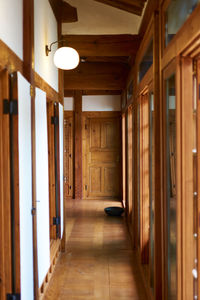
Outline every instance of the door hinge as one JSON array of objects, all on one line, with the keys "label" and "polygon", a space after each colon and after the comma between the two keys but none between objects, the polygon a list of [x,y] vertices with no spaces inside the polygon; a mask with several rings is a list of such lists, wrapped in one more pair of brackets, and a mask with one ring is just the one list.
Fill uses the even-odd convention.
[{"label": "door hinge", "polygon": [[31,84],[30,87],[30,96],[33,97],[35,96],[35,90],[33,86]]},{"label": "door hinge", "polygon": [[34,217],[36,214],[36,208],[34,206],[31,210],[31,213]]},{"label": "door hinge", "polygon": [[58,124],[58,117],[56,117],[52,116],[51,119],[51,124],[55,124],[54,125]]},{"label": "door hinge", "polygon": [[7,300],[20,300],[21,299],[21,295],[20,294],[16,294],[12,293],[14,294],[7,294],[6,299]]},{"label": "door hinge", "polygon": [[88,128],[87,124],[85,124],[85,130],[89,129]]},{"label": "door hinge", "polygon": [[53,217],[53,225],[60,225],[60,217]]},{"label": "door hinge", "polygon": [[4,99],[3,102],[3,113],[6,114],[13,115],[17,115],[18,113],[18,105],[17,100],[13,100],[9,101],[6,99]]},{"label": "door hinge", "polygon": [[72,188],[71,184],[69,187],[70,191]]},{"label": "door hinge", "polygon": [[86,184],[85,186],[85,190],[87,190],[88,186]]}]

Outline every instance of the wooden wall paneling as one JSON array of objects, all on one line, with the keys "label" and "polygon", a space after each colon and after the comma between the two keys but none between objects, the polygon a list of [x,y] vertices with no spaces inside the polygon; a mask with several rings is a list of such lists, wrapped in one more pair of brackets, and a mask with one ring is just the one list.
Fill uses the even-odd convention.
[{"label": "wooden wall paneling", "polygon": [[52,119],[51,119],[54,115],[54,103],[52,102],[48,102],[47,105],[47,118],[48,138],[48,151],[49,171],[49,203],[50,233],[50,239],[56,239],[56,229],[54,224],[53,226],[53,218],[56,214],[55,209],[55,163],[54,142],[54,127],[52,123]]},{"label": "wooden wall paneling", "polygon": [[0,200],[1,226],[1,234],[0,259],[1,262],[0,267],[0,291],[1,299],[4,300],[6,299],[6,293],[12,293],[12,278],[11,276],[12,272],[11,265],[12,267],[11,252],[11,206],[10,183],[10,142],[9,138],[10,134],[9,119],[9,115],[3,114],[3,99],[9,99],[9,79],[8,72],[9,71],[5,70],[0,72],[0,99],[1,103],[0,108],[0,114],[1,146],[0,150],[1,176],[1,196]]},{"label": "wooden wall paneling", "polygon": [[159,26],[160,22],[160,17],[157,11],[154,14],[154,36],[153,59],[154,60],[153,67],[153,82],[154,104],[154,108],[155,124],[154,128],[155,144],[154,158],[155,166],[155,184],[154,188],[155,192],[154,207],[154,262],[154,294],[155,300],[159,300],[162,299],[162,285],[164,281],[162,279],[162,271],[163,267],[162,258],[162,233],[163,235],[162,226],[162,103],[161,86],[160,75],[161,77],[160,68],[160,61],[161,57],[160,46],[161,39],[160,38],[160,31],[158,31]]},{"label": "wooden wall paneling", "polygon": [[78,199],[82,199],[82,188],[83,190],[82,183],[82,92],[80,91],[75,91],[74,99],[75,113],[74,127],[75,133],[75,170],[74,168],[75,174],[75,198]]}]

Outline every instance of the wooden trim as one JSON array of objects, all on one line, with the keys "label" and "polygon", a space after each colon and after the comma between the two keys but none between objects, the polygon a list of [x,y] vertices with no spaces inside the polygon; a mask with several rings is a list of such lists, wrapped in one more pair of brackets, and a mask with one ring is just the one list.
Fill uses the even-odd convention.
[{"label": "wooden trim", "polygon": [[20,71],[23,75],[23,61],[7,46],[1,39],[0,42],[0,50],[1,48],[0,55],[0,69],[7,69],[9,73],[16,71]]},{"label": "wooden trim", "polygon": [[75,114],[75,120],[74,124],[75,128],[75,198],[78,199],[82,199],[82,194],[83,190],[82,183],[82,92],[80,91],[76,91],[74,96]]},{"label": "wooden trim", "polygon": [[[10,134],[9,125],[9,115],[3,114],[3,105],[0,106],[0,128],[1,132],[0,137],[0,163],[1,167],[0,170],[1,174],[0,181],[1,186],[0,193],[0,220],[1,224],[0,229],[1,242],[0,247],[0,295],[2,300],[6,299],[6,293],[12,293],[11,265],[11,209],[10,204],[11,200],[10,195],[10,148],[9,136]],[[9,99],[9,79],[8,70],[0,71],[0,100],[2,104],[3,99]]]},{"label": "wooden trim", "polygon": [[34,72],[34,76],[35,86],[46,92],[47,96],[47,99],[51,100],[49,101],[60,102],[62,104],[63,100],[60,97],[59,93],[54,90],[47,82],[43,79],[42,78],[38,73]]},{"label": "wooden trim", "polygon": [[114,112],[105,112],[99,111],[97,112],[82,112],[82,114],[84,117],[93,118],[116,118],[121,115],[121,112],[116,111]]},{"label": "wooden trim", "polygon": [[149,92],[141,96],[141,111],[140,134],[140,138],[141,146],[140,144],[141,162],[140,166],[141,170],[141,179],[140,183],[141,189],[141,242],[141,260],[142,264],[149,264]]},{"label": "wooden trim", "polygon": [[159,23],[159,16],[158,12],[154,12],[154,36],[153,59],[154,60],[153,67],[153,78],[154,108],[155,123],[154,125],[155,147],[154,153],[155,171],[155,184],[154,188],[155,192],[154,207],[154,266],[154,294],[155,300],[159,300],[162,299],[162,287],[163,283],[162,276],[162,271],[163,267],[162,260],[162,178],[161,174],[162,166],[162,109],[162,103],[160,93],[161,89],[160,84],[160,53],[159,49],[160,41],[160,32],[158,31]]},{"label": "wooden trim", "polygon": [[61,240],[51,241],[50,256],[50,265],[49,269],[41,286],[38,291],[39,295],[39,300],[43,300],[45,298],[45,294],[50,284],[50,281],[52,277],[55,267],[57,263],[60,258],[61,250]]},{"label": "wooden trim", "polygon": [[[163,285],[163,291],[164,299],[168,299],[168,277],[167,252],[168,254],[167,247],[167,232],[168,234],[167,227],[168,222],[167,219],[166,205],[167,203],[167,188],[166,183],[167,177],[166,179],[167,169],[167,163],[166,156],[167,158],[166,139],[166,85],[165,80],[171,76],[172,74],[176,74],[176,60],[174,59],[167,67],[167,68],[163,70],[162,79],[162,91],[163,95],[162,116],[163,124],[162,128],[163,144],[163,149],[162,153],[163,161],[162,169],[163,185],[163,205],[162,209],[163,219],[163,279],[166,284]],[[176,109],[176,125],[177,123],[177,117],[178,119],[177,110],[177,106]],[[176,137],[178,136],[177,127],[176,128]],[[176,139],[176,150],[178,145],[178,144]],[[177,104],[177,100],[176,98],[176,102]],[[176,177],[177,179],[177,175],[176,173]]]},{"label": "wooden trim", "polygon": [[[197,160],[197,169],[198,167],[197,181],[198,191],[197,189],[198,196],[197,203],[198,215],[199,217],[200,211],[200,137],[199,139],[200,133],[200,121],[198,117],[197,122],[197,151],[198,155]],[[199,102],[200,98],[200,59],[198,59],[197,62],[197,99],[198,103],[197,108],[197,116],[200,116],[200,106]],[[199,262],[197,267],[198,269],[198,295],[200,295],[200,283],[199,279],[200,275],[200,264]],[[198,254],[197,252],[198,263],[200,260],[200,239],[198,239]],[[200,235],[200,226],[198,226],[198,238]]]},{"label": "wooden trim", "polygon": [[54,224],[53,226],[53,218],[56,214],[55,209],[55,167],[54,140],[54,127],[51,121],[51,119],[54,115],[54,103],[52,102],[48,102],[47,105],[47,118],[48,138],[48,154],[49,174],[49,215],[50,221],[49,219],[50,227],[50,239],[56,239],[56,229]]}]

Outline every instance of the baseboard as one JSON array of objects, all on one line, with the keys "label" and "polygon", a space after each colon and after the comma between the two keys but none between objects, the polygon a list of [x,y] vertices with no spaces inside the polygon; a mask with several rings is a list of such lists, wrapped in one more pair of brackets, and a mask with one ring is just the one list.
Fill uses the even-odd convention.
[{"label": "baseboard", "polygon": [[44,280],[40,288],[39,289],[39,300],[42,300],[44,297],[46,292],[49,285],[50,280],[53,274],[55,267],[60,255],[61,251],[61,240],[54,240],[56,241],[51,241],[50,258],[50,266],[47,275],[46,275]]}]

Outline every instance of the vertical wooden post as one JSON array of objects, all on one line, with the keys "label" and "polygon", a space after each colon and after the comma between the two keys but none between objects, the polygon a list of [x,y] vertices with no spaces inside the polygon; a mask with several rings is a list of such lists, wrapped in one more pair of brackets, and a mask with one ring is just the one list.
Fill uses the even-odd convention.
[{"label": "vertical wooden post", "polygon": [[82,199],[82,91],[75,91],[74,95],[75,111],[75,198],[78,199]]},{"label": "vertical wooden post", "polygon": [[[34,65],[34,0],[24,0],[23,3],[23,74],[30,83],[32,87],[31,98],[31,126],[32,138],[31,136],[32,142],[32,206],[35,210],[36,206],[36,149],[35,126],[35,95],[34,91],[35,87],[34,82],[34,69],[33,71]],[[38,274],[38,270],[37,247],[37,217],[35,213],[33,215],[33,256],[34,278],[34,300],[39,300]]]},{"label": "vertical wooden post", "polygon": [[154,224],[155,232],[155,242],[154,253],[155,257],[154,262],[154,271],[155,269],[154,278],[154,290],[155,300],[159,300],[162,299],[162,265],[163,267],[161,251],[162,247],[162,196],[161,161],[162,150],[161,143],[162,142],[161,137],[162,132],[161,130],[162,110],[160,98],[160,54],[159,45],[161,46],[158,29],[159,27],[159,15],[157,11],[154,14],[154,37],[153,58],[154,62],[153,66],[154,84],[154,100],[155,118],[154,135],[156,136],[155,153],[154,152],[155,157],[154,162],[155,160],[155,206],[154,210],[155,216]]},{"label": "vertical wooden post", "polygon": [[11,266],[12,265],[11,258],[11,208],[10,183],[10,142],[9,138],[10,134],[9,123],[9,114],[3,114],[3,99],[9,99],[9,89],[8,72],[5,70],[0,73],[0,99],[1,103],[0,110],[0,172],[0,223],[0,282],[0,299],[5,300],[7,293],[12,293],[12,289]]}]

